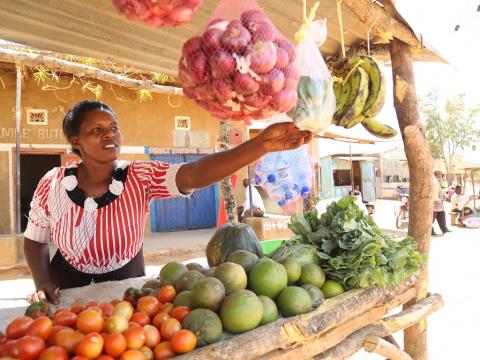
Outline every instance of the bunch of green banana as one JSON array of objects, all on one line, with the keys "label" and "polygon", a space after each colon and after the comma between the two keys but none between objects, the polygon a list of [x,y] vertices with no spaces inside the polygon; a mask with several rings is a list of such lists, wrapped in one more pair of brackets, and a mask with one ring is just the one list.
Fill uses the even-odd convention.
[{"label": "bunch of green banana", "polygon": [[343,62],[334,69],[334,76],[336,80],[334,87],[334,91],[337,103],[333,119],[333,123],[348,129],[360,123],[372,134],[378,137],[385,138],[391,138],[397,134],[396,130],[380,122],[374,118],[382,109],[384,102],[386,90],[386,82],[383,74],[378,64],[373,58],[366,56],[356,56],[350,58]]}]

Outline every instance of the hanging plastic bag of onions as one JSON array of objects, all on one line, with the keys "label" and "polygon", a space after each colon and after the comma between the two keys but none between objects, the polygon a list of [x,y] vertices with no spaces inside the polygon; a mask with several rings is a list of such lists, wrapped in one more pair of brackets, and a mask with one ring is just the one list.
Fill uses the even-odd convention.
[{"label": "hanging plastic bag of onions", "polygon": [[179,65],[179,78],[186,96],[194,100],[213,115],[219,118],[236,120],[265,119],[275,114],[289,111],[297,103],[297,88],[299,72],[295,64],[295,48],[276,28],[254,0],[233,1],[229,0],[221,0],[203,32],[199,35],[191,38],[184,44]]},{"label": "hanging plastic bag of onions", "polygon": [[166,26],[173,27],[182,25],[190,22],[196,10],[203,2],[203,0],[112,0],[113,6],[122,14],[133,20],[142,20],[151,26]]}]

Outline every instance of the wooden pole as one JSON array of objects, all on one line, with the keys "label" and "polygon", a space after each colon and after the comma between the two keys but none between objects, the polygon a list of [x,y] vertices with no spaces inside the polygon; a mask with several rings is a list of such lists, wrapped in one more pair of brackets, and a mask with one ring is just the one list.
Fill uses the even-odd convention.
[{"label": "wooden pole", "polygon": [[[408,162],[410,177],[410,209],[408,234],[416,239],[418,250],[428,257],[430,240],[433,209],[433,163],[431,154],[424,130],[420,120],[416,91],[411,50],[409,46],[395,37],[390,45],[394,91],[394,104],[404,144],[405,151]],[[421,322],[405,330],[405,350],[416,360],[428,360],[426,320],[422,320]],[[428,278],[428,259],[422,268],[416,283],[417,294],[416,302],[427,296]]]},{"label": "wooden pole", "polygon": [[16,106],[15,104],[16,114],[15,118],[16,122],[16,132],[15,130],[16,142],[15,152],[16,158],[16,213],[16,233],[21,235],[21,197],[20,190],[21,192],[20,171],[20,158],[21,153],[20,144],[21,117],[22,111],[21,103],[22,91],[22,75],[23,73],[22,66],[17,64],[16,67]]},{"label": "wooden pole", "polygon": [[134,79],[98,68],[65,60],[42,54],[25,52],[8,49],[0,48],[0,61],[30,66],[45,66],[50,70],[68,73],[100,80],[116,85],[132,89],[143,89],[158,93],[172,95],[183,95],[183,89],[171,86],[158,85],[148,81]]},{"label": "wooden pole", "polygon": [[[221,180],[220,184],[223,197],[227,220],[227,222],[232,223],[238,223],[238,218],[236,209],[237,207],[235,199],[234,194],[231,178],[229,175],[226,179]],[[220,126],[219,133],[217,143],[217,151],[225,151],[230,149],[231,131],[231,126],[230,121],[226,120],[220,120]]]},{"label": "wooden pole", "polygon": [[410,356],[404,352],[395,345],[391,344],[391,343],[376,336],[367,336],[364,342],[364,347],[365,351],[372,353],[376,353],[388,359],[395,360],[413,360]]}]

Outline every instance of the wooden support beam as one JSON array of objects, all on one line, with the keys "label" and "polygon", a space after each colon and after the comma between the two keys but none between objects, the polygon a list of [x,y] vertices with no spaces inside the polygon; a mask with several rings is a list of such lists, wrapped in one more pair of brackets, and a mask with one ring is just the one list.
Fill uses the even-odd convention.
[{"label": "wooden support beam", "polygon": [[422,44],[417,38],[409,26],[395,18],[386,12],[384,8],[374,3],[370,0],[343,0],[342,4],[349,7],[358,17],[361,21],[369,27],[373,25],[373,35],[378,34],[388,34],[396,38],[401,40],[412,47],[421,48]]},{"label": "wooden support beam", "polygon": [[[227,222],[235,224],[238,223],[237,206],[236,201],[234,196],[234,192],[232,183],[230,175],[220,181],[220,186],[223,198],[226,214]],[[217,141],[217,151],[225,151],[230,149],[231,137],[231,124],[229,120],[221,120],[220,123],[219,133]]]},{"label": "wooden support beam", "polygon": [[183,95],[183,89],[171,86],[158,85],[148,81],[134,79],[107,71],[91,66],[68,61],[43,54],[25,52],[2,48],[0,48],[0,62],[14,63],[21,66],[25,65],[34,67],[37,66],[44,66],[50,70],[69,73],[83,77],[87,77],[107,82],[116,85],[136,90],[139,89],[145,89],[157,93],[172,95]]},{"label": "wooden support beam", "polygon": [[[416,239],[418,250],[427,257],[427,261],[422,268],[417,280],[417,294],[416,301],[423,299],[427,296],[428,281],[428,258],[431,234],[431,228],[433,209],[433,163],[431,153],[422,123],[419,115],[411,51],[409,44],[393,38],[390,49],[394,90],[394,104],[402,136],[410,174],[414,174],[410,178],[409,194],[410,198],[409,209],[409,223],[408,234]],[[416,360],[428,360],[426,320],[405,331],[405,350]]]},{"label": "wooden support beam", "polygon": [[442,297],[437,294],[433,294],[398,314],[391,316],[367,326],[349,335],[343,342],[332,348],[316,356],[314,360],[340,360],[349,358],[364,346],[364,341],[367,336],[373,336],[384,337],[412,326],[433,313],[444,305]]},{"label": "wooden support beam", "polygon": [[372,353],[376,353],[388,359],[393,360],[413,360],[410,356],[395,345],[383,339],[376,336],[367,336],[364,342],[364,347],[365,351]]},{"label": "wooden support beam", "polygon": [[414,296],[415,291],[411,290],[412,281],[407,281],[395,287],[388,288],[374,287],[352,290],[323,302],[317,309],[310,313],[295,317],[281,319],[243,334],[236,336],[231,339],[204,347],[183,356],[179,359],[212,359],[241,360],[254,359],[273,351],[301,344],[342,324],[350,321],[370,310],[377,307],[381,307],[397,298],[406,300]]}]

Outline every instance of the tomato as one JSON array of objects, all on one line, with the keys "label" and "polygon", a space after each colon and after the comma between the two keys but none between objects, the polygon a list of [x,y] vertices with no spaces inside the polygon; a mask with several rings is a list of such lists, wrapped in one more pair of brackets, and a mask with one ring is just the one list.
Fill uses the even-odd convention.
[{"label": "tomato", "polygon": [[86,303],[84,308],[86,309],[90,307],[98,307],[98,302],[96,301],[91,301]]},{"label": "tomato", "polygon": [[166,341],[168,342],[162,342],[157,345],[154,349],[154,352],[155,360],[160,360],[172,358],[176,356],[176,354],[171,347],[170,342]]},{"label": "tomato", "polygon": [[45,344],[44,340],[36,336],[27,335],[16,341],[16,343],[11,352],[11,354],[14,358],[18,358],[24,360],[35,360],[39,355],[45,348]]},{"label": "tomato", "polygon": [[129,326],[128,322],[126,318],[118,315],[112,315],[106,320],[105,325],[105,331],[109,333],[121,333],[125,331],[128,327]]},{"label": "tomato", "polygon": [[66,328],[57,332],[54,338],[54,344],[62,347],[70,354],[74,354],[75,346],[84,338],[83,334],[70,328]]},{"label": "tomato", "polygon": [[130,320],[132,322],[134,322],[139,324],[142,326],[152,323],[150,318],[147,314],[143,312],[137,311],[138,312],[134,312]]},{"label": "tomato", "polygon": [[154,360],[154,354],[151,348],[147,346],[143,346],[139,351],[143,354],[146,360]]},{"label": "tomato", "polygon": [[114,357],[117,357],[121,355],[127,348],[127,341],[124,335],[116,333],[117,334],[109,334],[105,339],[104,347],[105,353]]},{"label": "tomato", "polygon": [[120,360],[145,360],[145,355],[144,357],[143,353],[138,350],[128,350],[122,354],[120,358]]},{"label": "tomato", "polygon": [[47,316],[43,316],[36,319],[31,323],[26,332],[28,335],[37,336],[41,338],[45,341],[47,340],[51,333],[53,325],[52,321]]},{"label": "tomato", "polygon": [[172,338],[175,333],[182,329],[181,323],[176,319],[172,318],[169,318],[162,323],[160,328],[161,334],[162,339],[169,340]]},{"label": "tomato", "polygon": [[92,309],[87,309],[78,315],[76,323],[76,326],[79,331],[86,334],[93,332],[101,332],[104,324],[104,320],[100,312]]},{"label": "tomato", "polygon": [[12,339],[17,339],[25,335],[28,328],[31,324],[33,321],[32,317],[24,316],[15,319],[9,323],[6,329],[6,334],[7,338]]},{"label": "tomato", "polygon": [[47,315],[49,311],[50,307],[47,302],[33,302],[33,303],[29,305],[25,312],[25,316],[28,316],[33,318],[34,319],[38,317]]},{"label": "tomato", "polygon": [[172,340],[171,338],[170,344],[173,350],[178,353],[186,353],[194,350],[197,344],[197,338],[195,334],[189,330],[183,329],[173,335]]},{"label": "tomato", "polygon": [[129,328],[132,327],[141,327],[143,326],[138,323],[130,321],[129,324],[128,328],[129,326]]},{"label": "tomato", "polygon": [[83,356],[75,356],[70,359],[72,360],[89,360],[87,357]]},{"label": "tomato", "polygon": [[160,303],[158,299],[154,297],[149,295],[150,296],[145,296],[138,299],[137,304],[137,310],[146,314],[150,317],[152,317],[157,314],[160,308]]},{"label": "tomato", "polygon": [[173,285],[166,285],[161,288],[158,295],[158,300],[162,303],[172,303],[176,296],[176,291]]},{"label": "tomato", "polygon": [[111,303],[105,302],[99,304],[99,308],[100,308],[104,317],[110,317],[113,313],[114,307]]},{"label": "tomato", "polygon": [[52,319],[55,324],[74,328],[76,324],[77,318],[77,314],[71,311],[66,310],[58,312],[54,315]]},{"label": "tomato", "polygon": [[127,341],[127,349],[137,350],[141,348],[144,344],[146,339],[145,331],[142,327],[138,327],[134,326],[127,329],[123,334],[125,337]]},{"label": "tomato", "polygon": [[169,313],[159,312],[153,319],[152,324],[158,329],[160,329],[163,322],[170,318],[171,317],[167,314]]},{"label": "tomato", "polygon": [[125,317],[128,321],[132,316],[133,312],[133,308],[131,304],[127,301],[121,301],[115,304],[113,314],[115,315],[119,315]]},{"label": "tomato", "polygon": [[7,357],[12,356],[12,352],[15,347],[18,340],[7,340],[1,347],[0,356],[5,357]]},{"label": "tomato", "polygon": [[120,299],[116,298],[110,301],[110,302],[114,307],[118,302],[122,301]]},{"label": "tomato", "polygon": [[47,346],[51,346],[55,345],[54,340],[56,335],[60,330],[64,329],[68,328],[67,327],[60,325],[53,325],[49,336],[46,342]]},{"label": "tomato", "polygon": [[104,342],[103,338],[100,334],[96,332],[92,332],[85,336],[75,347],[75,354],[80,356],[84,356],[90,359],[94,359],[100,355],[103,350]]},{"label": "tomato", "polygon": [[70,311],[76,314],[78,314],[82,312],[84,310],[84,306],[81,304],[73,304],[70,309]]},{"label": "tomato", "polygon": [[189,314],[190,310],[190,308],[185,306],[176,306],[178,307],[174,307],[169,313],[169,316],[178,320],[181,322],[182,322],[183,318],[187,316]]},{"label": "tomato", "polygon": [[173,310],[174,305],[171,303],[165,303],[160,306],[159,313],[162,312],[168,313],[172,308]]},{"label": "tomato", "polygon": [[68,309],[67,307],[63,306],[56,308],[54,314],[55,314],[62,311],[67,311]]},{"label": "tomato", "polygon": [[52,346],[47,348],[41,352],[39,357],[38,360],[68,360],[69,358],[68,354],[65,349],[59,346]]},{"label": "tomato", "polygon": [[161,335],[159,331],[155,326],[151,325],[145,325],[143,328],[145,332],[146,339],[145,341],[145,345],[152,348],[156,346],[161,340]]},{"label": "tomato", "polygon": [[112,356],[103,354],[103,355],[100,356],[95,359],[97,360],[115,360]]}]

